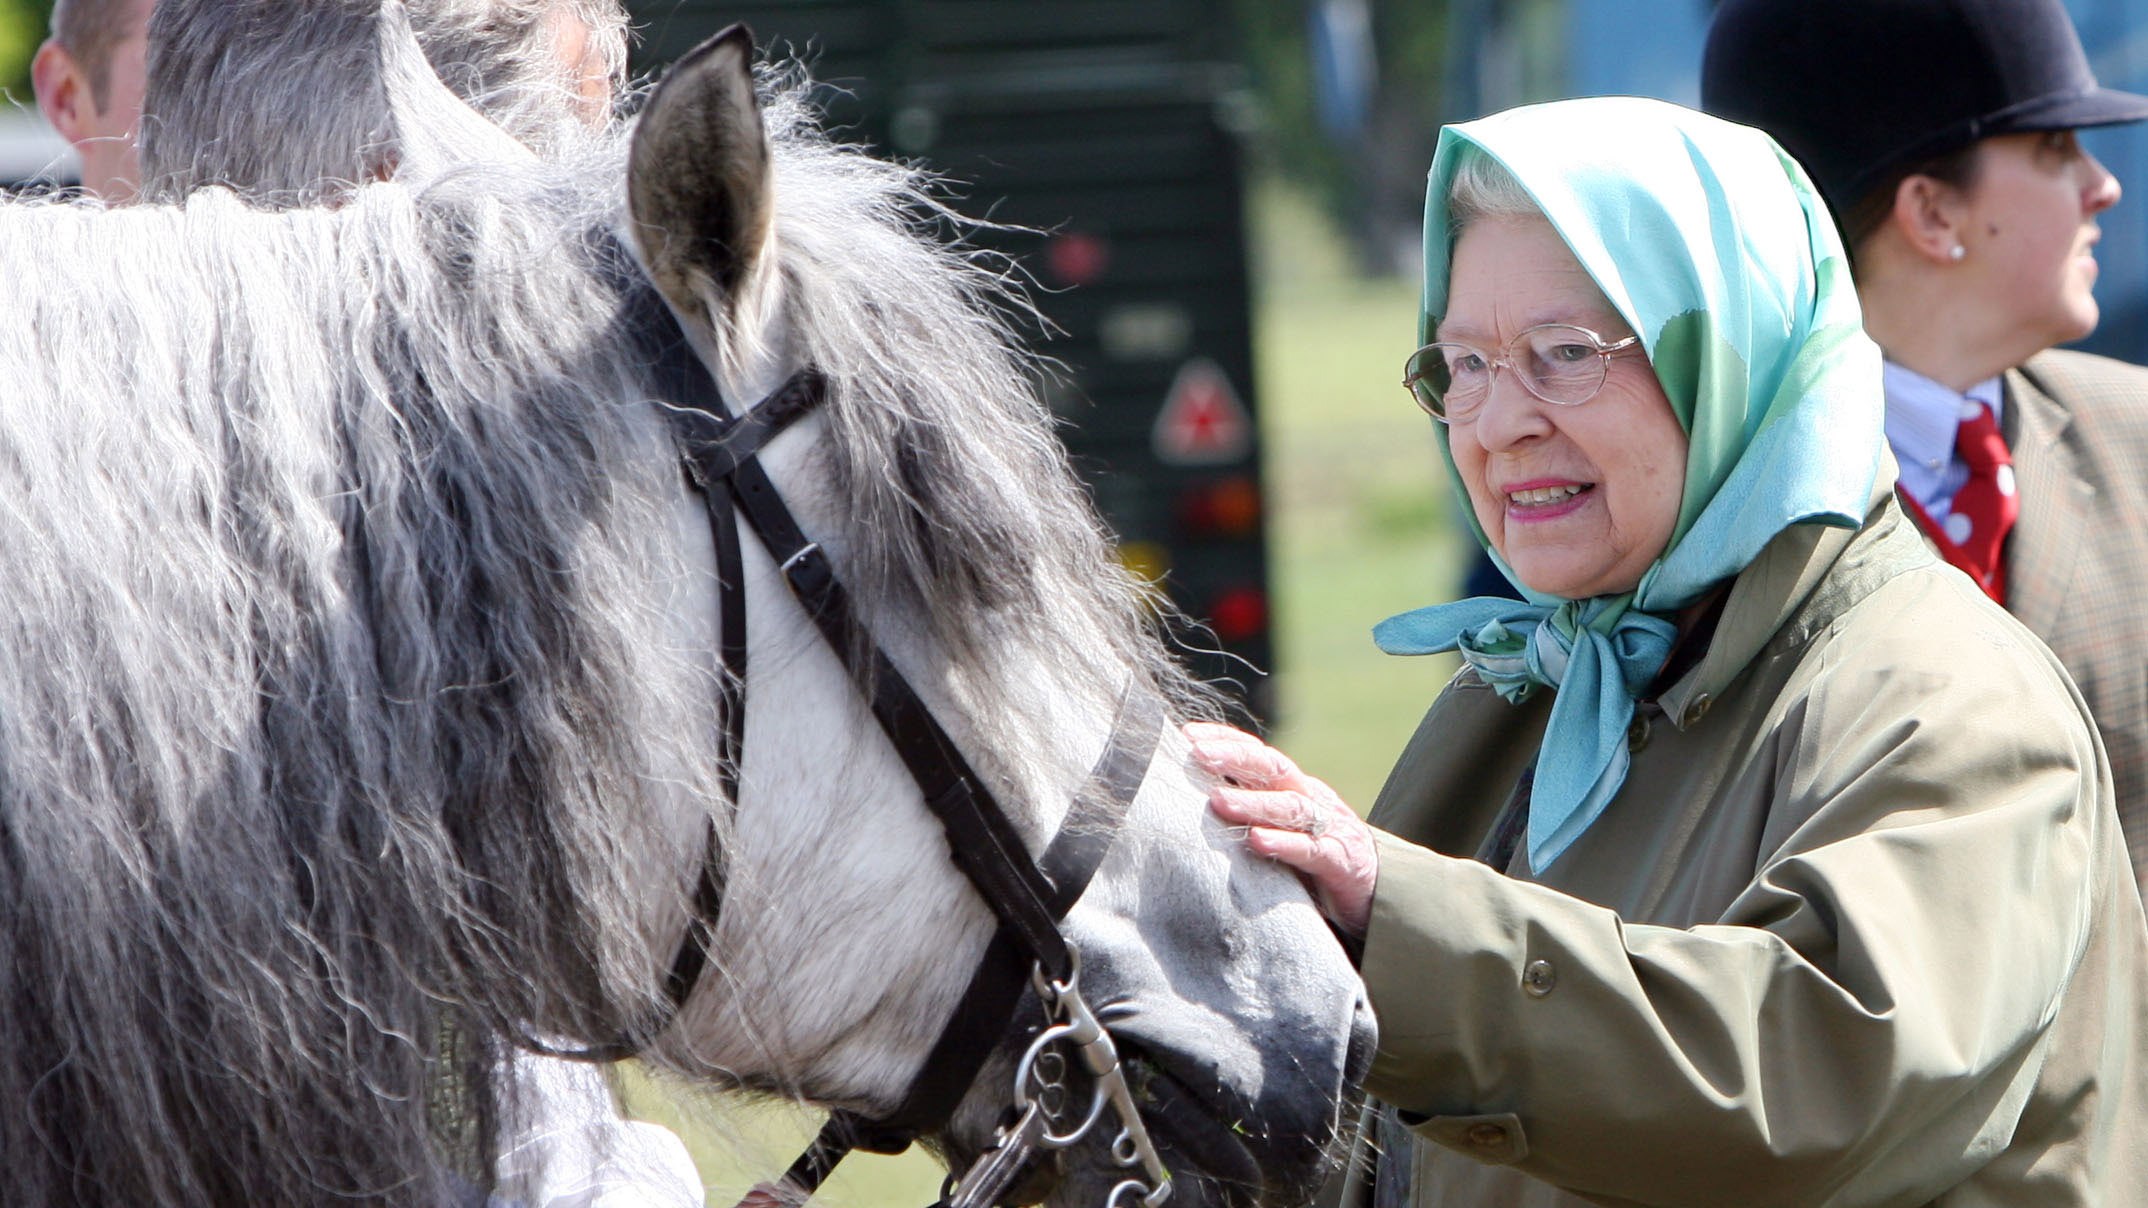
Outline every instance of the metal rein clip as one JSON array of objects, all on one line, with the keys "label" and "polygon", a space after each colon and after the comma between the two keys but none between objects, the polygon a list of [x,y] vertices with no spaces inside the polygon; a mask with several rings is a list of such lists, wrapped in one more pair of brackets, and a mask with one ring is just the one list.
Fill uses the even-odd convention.
[{"label": "metal rein clip", "polygon": [[[1068,1149],[1088,1136],[1110,1108],[1120,1127],[1110,1147],[1111,1160],[1120,1167],[1138,1171],[1114,1185],[1104,1208],[1160,1208],[1170,1195],[1171,1181],[1133,1099],[1111,1034],[1079,992],[1079,958],[1065,983],[1049,980],[1039,966],[1033,973],[1034,984],[1052,1022],[1032,1040],[1016,1068],[1014,1086],[1015,1121],[997,1129],[992,1144],[953,1186],[947,1208],[993,1208],[1019,1177],[1035,1152]],[[1092,1080],[1092,1100],[1079,1123],[1065,1132],[1054,1132],[1051,1126],[1065,1095],[1064,1058],[1054,1048],[1062,1042],[1074,1049]]]}]

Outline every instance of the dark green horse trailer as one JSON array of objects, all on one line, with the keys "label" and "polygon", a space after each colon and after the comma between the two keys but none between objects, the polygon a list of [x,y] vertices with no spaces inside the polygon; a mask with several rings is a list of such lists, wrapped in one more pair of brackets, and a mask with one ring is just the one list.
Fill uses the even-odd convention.
[{"label": "dark green horse trailer", "polygon": [[1267,715],[1271,649],[1240,164],[1247,103],[1226,44],[1221,3],[1193,0],[644,0],[630,4],[643,37],[637,70],[652,71],[734,20],[749,24],[763,48],[806,60],[828,119],[847,138],[930,166],[956,183],[955,208],[1009,227],[979,233],[976,241],[1017,258],[1035,282],[1034,297],[1055,331],[1037,333],[1038,348],[1064,366],[1054,395],[1065,441],[1131,566],[1154,579],[1197,626],[1182,635],[1201,674],[1232,683],[1255,718]]}]

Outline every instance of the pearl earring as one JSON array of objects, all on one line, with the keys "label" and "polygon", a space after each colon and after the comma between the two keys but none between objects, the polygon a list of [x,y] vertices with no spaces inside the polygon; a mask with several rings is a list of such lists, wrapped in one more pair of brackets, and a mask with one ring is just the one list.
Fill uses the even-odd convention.
[{"label": "pearl earring", "polygon": [[1957,243],[1951,247],[1949,253],[1950,259],[1956,262],[1960,262],[1964,260],[1968,251],[1964,245]]}]

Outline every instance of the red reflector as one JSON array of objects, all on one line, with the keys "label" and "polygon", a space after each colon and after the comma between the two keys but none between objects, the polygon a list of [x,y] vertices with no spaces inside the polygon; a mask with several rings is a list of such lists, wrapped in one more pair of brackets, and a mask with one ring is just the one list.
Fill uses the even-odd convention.
[{"label": "red reflector", "polygon": [[1062,286],[1078,286],[1091,283],[1104,273],[1110,262],[1110,246],[1103,238],[1087,232],[1069,231],[1054,237],[1046,246],[1046,258],[1048,270],[1056,283]]},{"label": "red reflector", "polygon": [[1241,642],[1258,636],[1265,631],[1267,624],[1266,600],[1264,592],[1254,588],[1237,588],[1226,591],[1216,598],[1210,611],[1209,623],[1218,638],[1225,642]]}]

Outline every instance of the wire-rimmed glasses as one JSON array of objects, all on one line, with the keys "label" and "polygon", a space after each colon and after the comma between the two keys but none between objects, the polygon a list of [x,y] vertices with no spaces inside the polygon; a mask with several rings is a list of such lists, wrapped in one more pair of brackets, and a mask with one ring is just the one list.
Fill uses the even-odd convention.
[{"label": "wire-rimmed glasses", "polygon": [[1497,369],[1504,367],[1514,372],[1527,391],[1546,402],[1569,407],[1593,399],[1606,381],[1611,357],[1638,344],[1637,334],[1611,343],[1590,330],[1571,324],[1544,324],[1519,332],[1496,357],[1460,342],[1434,342],[1419,349],[1406,361],[1404,385],[1422,409],[1443,424],[1468,420],[1488,398]]}]

